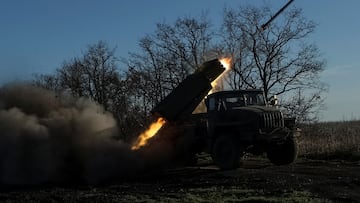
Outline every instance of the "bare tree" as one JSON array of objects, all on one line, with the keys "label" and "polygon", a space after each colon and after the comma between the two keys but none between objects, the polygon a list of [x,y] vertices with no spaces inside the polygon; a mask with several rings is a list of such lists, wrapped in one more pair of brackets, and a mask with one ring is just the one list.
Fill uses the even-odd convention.
[{"label": "bare tree", "polygon": [[115,49],[110,49],[106,43],[100,40],[97,44],[89,45],[87,50],[82,57],[76,57],[63,63],[62,67],[57,69],[55,75],[43,76],[37,78],[36,82],[40,85],[42,80],[46,84],[51,86],[51,81],[56,81],[59,90],[66,90],[76,97],[87,97],[95,101],[104,106],[106,110],[108,109],[110,104],[116,97],[118,87],[121,83],[117,65],[117,59],[114,54]]},{"label": "bare tree", "polygon": [[319,118],[319,112],[324,109],[325,109],[324,100],[321,96],[320,96],[322,92],[320,91],[317,92],[304,94],[304,90],[298,89],[290,98],[282,102],[281,101],[282,105],[281,105],[284,110],[285,114],[288,116],[294,117],[298,123],[307,123],[316,122]]},{"label": "bare tree", "polygon": [[51,74],[33,74],[34,78],[32,82],[33,85],[39,87],[50,90],[54,91],[58,91],[60,88],[60,82],[58,78],[55,75]]},{"label": "bare tree", "polygon": [[100,40],[97,44],[89,46],[87,51],[84,55],[82,61],[83,71],[86,79],[86,89],[89,97],[101,104],[108,110],[110,100],[116,96],[113,91],[119,83],[119,74],[117,70],[117,59],[114,54],[115,49],[110,49],[106,43]]},{"label": "bare tree", "polygon": [[66,90],[70,92],[73,96],[78,97],[89,96],[86,87],[86,82],[87,82],[85,73],[84,72],[85,69],[81,60],[82,59],[75,58],[69,61],[65,61],[62,66],[62,67],[56,70],[56,76],[60,86],[62,90]]},{"label": "bare tree", "polygon": [[120,133],[124,138],[129,137],[134,129],[138,129],[142,122],[142,118],[139,113],[137,104],[132,105],[130,100],[132,91],[126,80],[119,74],[118,61],[114,54],[116,49],[110,49],[108,45],[103,41],[99,41],[98,43],[88,46],[87,49],[81,57],[76,57],[63,63],[61,67],[56,70],[55,74],[51,75],[38,75],[34,80],[33,84],[44,88],[62,92],[65,91],[75,97],[86,97],[102,105],[104,109],[113,113],[118,122]]},{"label": "bare tree", "polygon": [[[323,101],[317,100],[321,94],[326,90],[326,86],[319,79],[319,74],[324,70],[325,62],[315,44],[310,44],[305,41],[316,28],[315,23],[304,18],[302,14],[302,10],[294,8],[282,14],[283,18],[273,21],[264,31],[260,25],[272,16],[272,12],[269,7],[258,7],[246,6],[238,10],[230,9],[224,9],[224,20],[221,33],[222,37],[222,42],[225,46],[224,51],[232,54],[234,64],[234,68],[228,81],[231,88],[236,89],[248,88],[257,89],[263,89],[267,100],[273,95],[282,95],[284,104],[291,114],[301,120],[314,120],[318,106],[323,106]],[[306,89],[307,98],[304,97],[305,93],[300,96],[298,91]],[[303,102],[300,106],[298,102]]]},{"label": "bare tree", "polygon": [[157,28],[154,34],[145,36],[139,44],[142,51],[139,55],[134,53],[130,54],[130,58],[127,62],[129,69],[128,74],[128,78],[131,84],[135,85],[138,92],[136,93],[138,101],[143,102],[145,112],[149,110],[161,100],[184,79],[187,75],[191,73],[201,64],[206,60],[207,53],[210,48],[210,42],[213,34],[210,28],[210,24],[204,16],[199,19],[191,18],[179,18],[173,25],[164,23],[157,24]]},{"label": "bare tree", "polygon": [[306,88],[323,89],[322,83],[319,80],[319,75],[323,70],[325,64],[321,56],[317,47],[313,44],[307,44],[305,40],[310,34],[314,32],[316,25],[311,21],[306,20],[302,15],[301,9],[293,9],[283,14],[284,18],[278,19],[268,26],[266,30],[261,30],[261,24],[271,17],[272,12],[269,7],[264,7],[260,8],[247,6],[239,10],[225,9],[224,13],[223,36],[223,40],[226,47],[225,51],[232,53],[234,64],[234,68],[230,82],[231,87],[235,89],[244,88],[258,88],[264,90],[267,99],[272,95],[280,95],[295,91],[299,89]]}]

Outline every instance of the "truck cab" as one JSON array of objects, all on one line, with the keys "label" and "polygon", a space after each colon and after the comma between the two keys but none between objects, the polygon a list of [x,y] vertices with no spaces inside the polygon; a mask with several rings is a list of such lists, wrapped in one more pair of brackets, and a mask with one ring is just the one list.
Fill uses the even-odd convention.
[{"label": "truck cab", "polygon": [[[262,90],[235,90],[233,91],[225,91],[217,92],[208,96],[206,99],[207,112],[208,116],[208,124],[217,132],[209,132],[215,136],[221,132],[231,131],[232,132],[237,131],[244,135],[240,138],[249,141],[254,140],[254,134],[269,132],[279,128],[285,128],[285,124],[283,115],[279,109],[273,106],[267,104]],[[271,139],[272,136],[268,135],[263,139]]]},{"label": "truck cab", "polygon": [[267,106],[267,105],[263,92],[260,90],[238,90],[236,91],[223,91],[214,93],[210,95],[206,98],[206,103],[208,112],[211,111],[218,111],[230,109],[235,109],[240,108],[246,106]]},{"label": "truck cab", "polygon": [[258,155],[266,152],[270,161],[277,165],[282,165],[291,163],[297,158],[297,145],[295,137],[298,133],[293,127],[294,119],[285,118],[279,109],[274,106],[268,104],[262,90],[236,90],[232,91],[221,91],[208,95],[205,101],[207,109],[206,118],[206,126],[207,148],[216,164],[221,168],[226,169],[237,168],[242,157],[246,153],[250,153]]}]

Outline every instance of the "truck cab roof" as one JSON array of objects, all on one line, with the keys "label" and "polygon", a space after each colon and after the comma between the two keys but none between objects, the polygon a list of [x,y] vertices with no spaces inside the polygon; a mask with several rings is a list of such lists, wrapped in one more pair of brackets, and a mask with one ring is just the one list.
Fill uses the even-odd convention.
[{"label": "truck cab roof", "polygon": [[205,101],[208,111],[218,110],[223,109],[235,109],[248,106],[267,106],[267,104],[262,90],[256,89],[253,89],[249,90],[240,90],[222,91],[218,92],[208,95],[208,96]]},{"label": "truck cab roof", "polygon": [[247,93],[252,93],[263,94],[263,91],[260,89],[247,89],[245,90],[228,90],[216,92],[211,94],[207,96],[207,98],[212,97],[226,97],[232,95],[241,95]]}]

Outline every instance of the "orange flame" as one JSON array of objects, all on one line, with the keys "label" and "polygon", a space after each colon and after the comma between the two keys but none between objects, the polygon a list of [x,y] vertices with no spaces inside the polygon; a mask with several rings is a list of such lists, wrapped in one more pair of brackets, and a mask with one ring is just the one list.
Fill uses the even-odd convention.
[{"label": "orange flame", "polygon": [[224,67],[225,69],[225,71],[211,83],[212,88],[213,87],[209,92],[208,94],[210,94],[217,90],[220,87],[218,86],[222,86],[222,82],[225,77],[227,74],[231,69],[231,58],[229,57],[225,58],[223,58],[219,59],[219,60]]},{"label": "orange flame", "polygon": [[156,134],[166,122],[167,121],[163,118],[161,117],[156,120],[158,121],[153,122],[147,130],[141,134],[139,136],[136,141],[132,146],[131,149],[133,150],[137,150],[143,146],[146,145],[147,141],[155,135],[157,135]]}]

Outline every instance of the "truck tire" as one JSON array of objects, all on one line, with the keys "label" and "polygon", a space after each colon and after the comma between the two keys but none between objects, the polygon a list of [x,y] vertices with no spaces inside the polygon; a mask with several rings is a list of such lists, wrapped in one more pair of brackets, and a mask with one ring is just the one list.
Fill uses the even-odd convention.
[{"label": "truck tire", "polygon": [[278,165],[285,165],[293,163],[296,159],[298,154],[298,146],[295,138],[293,137],[288,137],[285,141],[284,143],[280,144],[275,143],[271,144],[267,151],[267,156],[268,158],[273,164]]},{"label": "truck tire", "polygon": [[237,144],[236,140],[231,136],[219,136],[215,141],[212,151],[212,158],[214,162],[220,169],[225,170],[237,169],[240,165],[242,156],[243,156],[243,151],[239,144]]}]

